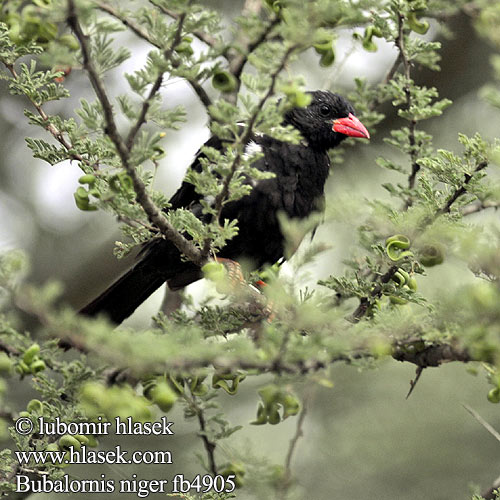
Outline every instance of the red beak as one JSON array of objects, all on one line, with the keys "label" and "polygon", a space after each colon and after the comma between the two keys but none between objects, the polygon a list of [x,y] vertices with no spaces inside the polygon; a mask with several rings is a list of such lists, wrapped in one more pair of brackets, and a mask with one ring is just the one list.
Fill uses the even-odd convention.
[{"label": "red beak", "polygon": [[333,121],[333,125],[332,129],[336,132],[341,133],[348,136],[365,138],[369,139],[370,135],[366,128],[360,121],[360,120],[351,113],[349,113],[348,117],[342,118],[337,119]]}]

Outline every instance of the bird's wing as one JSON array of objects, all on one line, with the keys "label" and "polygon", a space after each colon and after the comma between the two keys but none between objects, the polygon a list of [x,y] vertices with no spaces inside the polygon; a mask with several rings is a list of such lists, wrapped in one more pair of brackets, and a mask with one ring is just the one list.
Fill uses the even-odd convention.
[{"label": "bird's wing", "polygon": [[[182,208],[191,209],[196,206],[202,197],[195,189],[194,185],[184,180],[179,188],[174,194],[170,200],[171,205],[170,209],[175,209]],[[244,154],[251,154],[261,150],[260,139],[261,141],[261,135],[252,135],[247,142]],[[212,148],[222,152],[224,148],[231,142],[223,140],[215,136],[211,136],[203,146]],[[205,157],[201,148],[197,153],[193,161],[188,170],[194,170],[201,173],[201,164],[200,159]],[[265,165],[258,165],[258,161],[253,165],[258,168],[265,169]],[[255,185],[250,178],[244,182]],[[243,132],[243,126],[240,124],[240,133]],[[199,209],[202,207],[195,207]]]},{"label": "bird's wing", "polygon": [[[199,201],[201,199],[201,195],[195,191],[194,185],[184,180],[179,188],[175,193],[170,200],[171,209],[185,208],[189,208]],[[212,135],[204,145],[206,147],[210,147],[222,151],[225,143],[217,137]],[[199,172],[201,171],[201,166],[200,159],[204,157],[202,150],[200,149],[197,153],[192,163],[189,168]]]}]

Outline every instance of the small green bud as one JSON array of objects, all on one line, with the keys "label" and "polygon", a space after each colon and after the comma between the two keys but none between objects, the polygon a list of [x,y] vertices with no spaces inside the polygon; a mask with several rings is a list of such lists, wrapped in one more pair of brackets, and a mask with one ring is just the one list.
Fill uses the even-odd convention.
[{"label": "small green bud", "polygon": [[190,43],[186,41],[182,41],[182,42],[178,44],[175,48],[175,52],[189,56],[193,55],[194,52],[192,47]]},{"label": "small green bud", "polygon": [[389,295],[390,302],[395,305],[403,305],[408,303],[409,302],[405,299],[401,297],[391,295],[390,297]]},{"label": "small green bud", "polygon": [[277,14],[279,13],[282,7],[283,0],[265,0],[265,3]]},{"label": "small green bud", "polygon": [[413,291],[417,291],[417,282],[415,277],[410,277],[407,284],[408,284],[408,287]]},{"label": "small green bud", "polygon": [[96,206],[90,204],[89,196],[89,192],[85,190],[86,189],[80,186],[74,194],[75,203],[78,208],[83,211],[91,211],[98,210]]},{"label": "small green bud", "polygon": [[74,438],[78,440],[82,445],[86,445],[89,443],[89,439],[87,436],[83,435],[74,435]]},{"label": "small green bud", "polygon": [[214,74],[212,78],[212,83],[213,87],[220,91],[224,93],[228,93],[236,90],[237,86],[237,82],[236,78],[232,74],[227,71],[223,70],[217,70]]},{"label": "small green bud", "polygon": [[335,59],[335,54],[333,50],[334,49],[332,49],[327,52],[323,53],[320,59],[320,66],[325,67],[331,66],[334,63]]},{"label": "small green bud", "polygon": [[419,34],[426,34],[429,28],[429,24],[427,21],[423,21],[418,18],[416,12],[410,12],[407,19],[410,29]]},{"label": "small green bud", "polygon": [[372,39],[374,35],[374,27],[372,26],[368,26],[365,30],[365,32],[362,41],[362,45],[364,49],[370,52],[374,52],[377,51],[377,46]]},{"label": "small green bud", "polygon": [[426,245],[421,249],[419,259],[421,264],[427,267],[430,267],[441,264],[444,260],[444,250],[442,246],[437,244],[435,245]]},{"label": "small green bud", "polygon": [[22,360],[20,360],[17,365],[16,367],[16,371],[22,375],[31,373],[31,371],[28,365]]},{"label": "small green bud", "polygon": [[396,271],[393,276],[392,279],[397,282],[399,286],[401,286],[405,283],[405,279],[403,275],[398,271]]},{"label": "small green bud", "polygon": [[78,179],[79,184],[87,184],[90,186],[94,185],[96,180],[96,176],[92,174],[85,174]]},{"label": "small green bud", "polygon": [[44,361],[40,359],[33,361],[29,366],[31,373],[35,374],[46,369],[46,365]]},{"label": "small green bud", "polygon": [[69,435],[70,434],[65,434],[59,439],[58,443],[61,450],[67,450],[71,447],[75,448],[74,449],[79,451],[81,449],[81,445],[80,441],[73,436]]},{"label": "small green bud", "polygon": [[267,413],[265,408],[263,404],[259,403],[257,410],[257,416],[256,420],[252,421],[250,425],[263,425],[267,423]]},{"label": "small green bud", "polygon": [[205,278],[215,282],[217,282],[225,280],[227,276],[227,272],[225,266],[221,263],[214,261],[210,261],[201,268]]},{"label": "small green bud", "polygon": [[393,261],[398,261],[406,257],[413,256],[413,252],[407,250],[410,246],[410,242],[409,238],[404,235],[397,234],[399,235],[394,235],[386,239],[386,252],[389,258]]},{"label": "small green bud", "polygon": [[23,360],[27,365],[31,364],[31,363],[39,353],[40,352],[40,348],[39,344],[35,343],[34,343],[26,350],[23,356]]},{"label": "small green bud", "polygon": [[500,403],[500,388],[496,387],[498,388],[493,388],[488,392],[487,399],[492,403],[496,403],[494,404]]},{"label": "small green bud", "polygon": [[31,413],[35,413],[41,415],[43,414],[43,406],[42,402],[37,399],[33,399],[31,400],[30,400],[27,406],[27,410]]},{"label": "small green bud", "polygon": [[75,36],[69,33],[67,33],[58,38],[58,42],[72,51],[77,51],[80,47],[80,45],[78,41]]},{"label": "small green bud", "polygon": [[270,406],[278,401],[280,396],[280,392],[278,387],[273,384],[265,386],[258,390],[259,395],[266,406]]},{"label": "small green bud", "polygon": [[160,146],[154,146],[154,152],[151,158],[152,160],[156,161],[166,156],[166,152],[164,148]]},{"label": "small green bud", "polygon": [[6,353],[2,352],[0,352],[0,375],[4,375],[5,376],[10,374],[14,365],[14,363]]},{"label": "small green bud", "polygon": [[58,444],[54,442],[50,443],[46,446],[45,451],[55,452],[60,450]]},{"label": "small green bud", "polygon": [[298,413],[300,409],[300,405],[299,401],[297,397],[291,394],[286,394],[283,399],[282,403],[284,408],[283,420]]},{"label": "small green bud", "polygon": [[272,405],[270,409],[269,407],[268,414],[268,422],[272,425],[276,425],[280,423],[281,419],[277,405]]},{"label": "small green bud", "polygon": [[234,478],[235,484],[237,488],[241,488],[244,484],[244,477],[246,472],[244,466],[241,462],[234,462],[236,463],[231,463],[226,466],[221,473],[223,477],[227,477],[231,475],[235,476]]},{"label": "small green bud", "polygon": [[190,388],[192,393],[197,396],[201,396],[205,395],[208,391],[208,386],[202,382],[207,378],[204,376],[202,377],[195,377],[191,380],[190,384]]},{"label": "small green bud", "polygon": [[157,405],[163,412],[168,412],[173,408],[174,404],[177,399],[177,394],[173,390],[168,383],[164,381],[161,381],[151,389],[151,401]]}]

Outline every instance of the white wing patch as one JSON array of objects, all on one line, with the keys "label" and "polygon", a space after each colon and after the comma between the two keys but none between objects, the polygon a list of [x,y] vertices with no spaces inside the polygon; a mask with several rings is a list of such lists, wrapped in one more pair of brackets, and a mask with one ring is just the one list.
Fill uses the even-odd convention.
[{"label": "white wing patch", "polygon": [[252,155],[257,153],[261,153],[262,152],[262,148],[259,144],[252,140],[246,146],[243,154],[243,158],[246,159]]}]

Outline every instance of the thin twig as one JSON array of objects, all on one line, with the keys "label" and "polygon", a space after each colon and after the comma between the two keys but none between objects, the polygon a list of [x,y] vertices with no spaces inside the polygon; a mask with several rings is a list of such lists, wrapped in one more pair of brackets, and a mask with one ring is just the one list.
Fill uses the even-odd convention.
[{"label": "thin twig", "polygon": [[[37,103],[27,95],[28,99],[34,107],[39,115],[46,124],[45,129],[69,152],[68,157],[73,160],[80,162],[96,170],[97,166],[88,162],[86,159],[77,153],[75,153],[73,145],[64,137],[63,132],[58,129],[54,124],[50,122],[50,117],[47,115],[42,106]],[[5,64],[6,67],[11,74],[15,79],[19,78],[14,66]]]},{"label": "thin twig", "polygon": [[209,470],[215,477],[218,474],[215,459],[215,454],[216,444],[208,438],[207,431],[207,427],[203,409],[197,404],[197,398],[190,389],[191,394],[191,398],[186,398],[188,403],[197,416],[198,421],[199,423],[200,431],[199,435],[202,440],[207,454]]},{"label": "thin twig", "polygon": [[16,356],[20,354],[18,350],[11,346],[1,340],[0,341],[0,352],[4,352],[10,356]]},{"label": "thin twig", "polygon": [[130,152],[118,131],[114,117],[113,109],[101,79],[91,59],[87,36],[83,32],[78,19],[74,0],[68,0],[68,8],[67,21],[79,41],[83,58],[83,64],[93,88],[102,107],[106,125],[106,134],[115,146],[123,167],[131,178],[138,203],[142,206],[151,223],[157,227],[166,238],[170,241],[192,262],[201,267],[206,259],[194,245],[175,229],[155,204],[149,195],[147,189],[134,166],[130,164]]},{"label": "thin twig", "polygon": [[[221,43],[218,39],[207,33],[200,31],[193,31],[192,34],[201,41],[212,48],[216,48]],[[182,16],[185,15],[185,12],[179,14],[160,3],[154,3],[154,6],[160,9],[163,13],[176,20],[179,21]]]},{"label": "thin twig", "polygon": [[[164,47],[153,39],[141,26],[135,23],[112,7],[104,2],[98,2],[96,5],[99,9],[109,14],[116,19],[121,22],[132,31],[135,35],[159,49],[163,51]],[[207,93],[200,83],[194,79],[188,78],[184,78],[186,80],[202,103],[207,108],[213,103]],[[171,61],[172,66],[175,68],[179,66],[178,61]]]},{"label": "thin twig", "polygon": [[[388,84],[394,77],[402,61],[402,57],[400,52],[399,52],[393,64],[382,81],[379,85],[384,86]],[[378,107],[382,103],[381,99],[377,97],[370,104],[368,109],[373,110]]]},{"label": "thin twig", "polygon": [[455,190],[449,198],[444,206],[436,212],[436,217],[445,213],[449,213],[454,202],[467,191],[467,186],[473,178],[475,173],[477,173],[484,169],[488,166],[488,162],[484,160],[478,163],[472,174],[464,173],[464,182],[459,188]]},{"label": "thin twig", "polygon": [[500,208],[500,201],[486,201],[480,200],[475,203],[466,206],[462,208],[461,212],[462,216],[467,216],[472,214],[477,213],[490,208],[494,208],[496,210]]},{"label": "thin twig", "polygon": [[240,40],[238,45],[243,45],[236,51],[227,51],[227,58],[229,62],[229,71],[236,77],[237,85],[233,92],[229,93],[225,98],[228,102],[235,104],[240,87],[240,80],[241,74],[248,60],[249,55],[253,52],[263,43],[267,40],[268,36],[273,29],[281,21],[277,16],[271,19],[258,38],[253,41],[246,41]]},{"label": "thin twig", "polygon": [[[127,147],[129,151],[132,149],[135,139],[141,127],[146,121],[146,116],[155,98],[163,83],[164,77],[164,73],[160,72],[153,84],[146,99],[143,102],[141,110],[135,124],[131,129],[125,141]],[[177,45],[181,42],[183,26],[188,12],[184,11],[179,17],[177,23],[177,27],[171,44],[164,52],[164,60],[168,62],[171,58]]]},{"label": "thin twig", "polygon": [[[252,137],[254,127],[258,117],[266,102],[274,93],[277,79],[279,75],[284,68],[290,56],[297,46],[291,45],[286,51],[277,69],[271,75],[271,83],[268,90],[258,103],[249,121],[244,134],[236,141],[235,145],[237,152],[231,165],[229,173],[224,179],[221,191],[217,195],[214,202],[214,211],[216,214],[215,220],[219,222],[224,202],[229,194],[229,186],[241,162],[244,146]],[[203,251],[203,255],[208,255],[209,251],[209,244],[205,243]]]},{"label": "thin twig", "polygon": [[415,380],[410,380],[410,387],[409,391],[406,396],[406,399],[408,399],[412,393],[416,386],[423,372],[424,368],[420,366],[418,366],[416,370],[416,373]]},{"label": "thin twig", "polygon": [[462,405],[480,424],[498,441],[500,441],[500,433],[497,431],[472,408],[464,403],[462,403]]},{"label": "thin twig", "polygon": [[292,459],[297,447],[298,442],[303,435],[303,426],[307,412],[307,406],[312,396],[310,392],[304,399],[302,403],[302,408],[297,421],[295,434],[290,441],[284,465],[283,479],[280,490],[279,489],[280,500],[285,500],[291,483],[291,465]]},{"label": "thin twig", "polygon": [[244,49],[243,53],[239,53],[231,59],[230,70],[236,78],[239,78],[248,59],[249,54],[250,54],[265,41],[272,30],[280,21],[279,17],[273,17],[267,25],[259,36],[253,41],[247,43]]},{"label": "thin twig", "polygon": [[[410,86],[411,74],[411,66],[406,54],[405,41],[404,18],[403,14],[399,14],[398,19],[398,23],[399,31],[395,41],[403,65],[405,80],[404,90],[406,97],[406,110],[409,111],[412,105],[412,98]],[[409,134],[408,138],[410,149],[411,172],[408,179],[409,190],[415,188],[416,177],[420,169],[420,167],[417,162],[416,139],[415,140],[416,125],[417,123],[415,119],[411,119],[409,125]],[[410,195],[406,202],[405,209],[411,206],[413,202]]]},{"label": "thin twig", "polygon": [[365,316],[374,300],[380,297],[382,292],[382,285],[387,283],[391,280],[398,269],[398,266],[395,265],[390,267],[386,273],[380,277],[380,282],[375,284],[371,292],[370,297],[363,297],[360,299],[360,303],[356,310],[347,319],[352,322],[357,323]]}]

